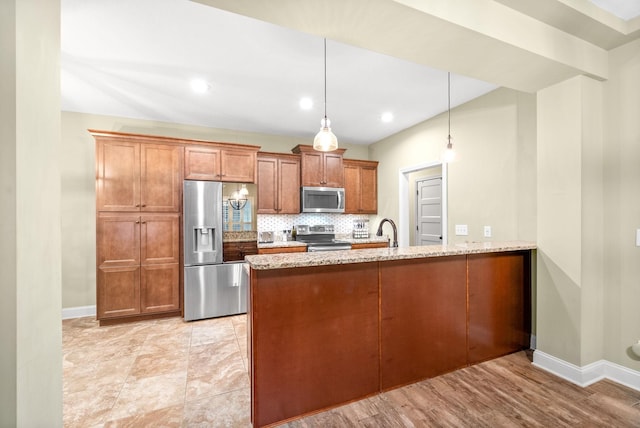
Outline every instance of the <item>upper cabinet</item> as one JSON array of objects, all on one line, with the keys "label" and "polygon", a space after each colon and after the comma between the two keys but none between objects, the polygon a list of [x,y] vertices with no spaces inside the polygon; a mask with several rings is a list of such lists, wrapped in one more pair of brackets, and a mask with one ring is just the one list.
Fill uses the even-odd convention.
[{"label": "upper cabinet", "polygon": [[368,161],[344,159],[344,163],[345,213],[358,214],[377,214],[377,168],[378,162],[374,161]]},{"label": "upper cabinet", "polygon": [[97,198],[97,211],[136,211],[179,212],[181,203],[183,147],[175,145],[153,144],[143,144],[125,139],[96,136]]},{"label": "upper cabinet", "polygon": [[206,146],[185,146],[185,179],[236,182],[254,183],[256,179],[256,154],[259,148],[256,146],[247,146],[224,144],[217,145],[213,144]]},{"label": "upper cabinet", "polygon": [[269,153],[258,153],[257,160],[258,182],[258,214],[298,214],[300,210],[300,156],[296,155]]},{"label": "upper cabinet", "polygon": [[314,150],[312,146],[302,145],[297,145],[292,151],[297,154],[301,155],[301,186],[324,187],[344,187],[343,154],[346,149],[340,149],[330,152],[322,152]]}]

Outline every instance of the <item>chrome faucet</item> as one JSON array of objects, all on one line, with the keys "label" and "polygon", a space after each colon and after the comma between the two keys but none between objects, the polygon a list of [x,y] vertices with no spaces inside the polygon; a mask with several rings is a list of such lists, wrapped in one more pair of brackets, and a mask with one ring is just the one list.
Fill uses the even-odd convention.
[{"label": "chrome faucet", "polygon": [[397,234],[397,229],[395,224],[392,220],[388,218],[383,218],[385,219],[382,219],[377,230],[376,236],[382,236],[382,228],[384,223],[387,222],[391,224],[393,231],[393,242],[391,246],[394,247],[398,247]]}]

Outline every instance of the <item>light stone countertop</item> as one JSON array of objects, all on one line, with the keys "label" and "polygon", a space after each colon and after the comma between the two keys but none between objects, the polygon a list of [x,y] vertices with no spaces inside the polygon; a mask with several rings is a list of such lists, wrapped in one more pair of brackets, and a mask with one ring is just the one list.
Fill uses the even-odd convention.
[{"label": "light stone countertop", "polygon": [[527,241],[507,241],[505,242],[490,242],[442,245],[419,246],[400,248],[388,248],[364,249],[355,251],[349,250],[338,251],[293,253],[265,255],[256,255],[246,256],[245,259],[254,270],[267,270],[316,266],[386,261],[432,257],[503,252],[536,249],[536,243]]}]

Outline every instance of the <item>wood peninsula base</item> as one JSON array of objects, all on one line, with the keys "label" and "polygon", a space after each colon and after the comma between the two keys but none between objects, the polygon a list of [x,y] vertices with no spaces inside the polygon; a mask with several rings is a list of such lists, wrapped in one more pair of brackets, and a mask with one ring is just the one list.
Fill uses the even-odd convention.
[{"label": "wood peninsula base", "polygon": [[[487,360],[529,347],[531,326],[531,246],[524,250],[393,259],[384,255],[399,254],[397,249],[362,250],[350,253],[380,252],[382,260],[350,263],[343,259],[348,252],[332,252],[337,261],[340,257],[347,264],[325,264],[318,255],[306,255],[311,266],[268,268],[260,265],[261,258],[282,256],[248,256],[252,268],[248,314],[251,381],[251,410],[253,426],[258,427],[274,425]],[[286,263],[305,262],[300,258]]]}]

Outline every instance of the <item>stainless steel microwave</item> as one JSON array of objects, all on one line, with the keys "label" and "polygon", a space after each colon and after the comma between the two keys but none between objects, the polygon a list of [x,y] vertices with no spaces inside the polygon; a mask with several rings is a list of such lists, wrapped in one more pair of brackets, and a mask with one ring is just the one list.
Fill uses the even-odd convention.
[{"label": "stainless steel microwave", "polygon": [[345,193],[344,188],[316,187],[301,187],[301,212],[306,213],[344,213],[345,207]]}]

